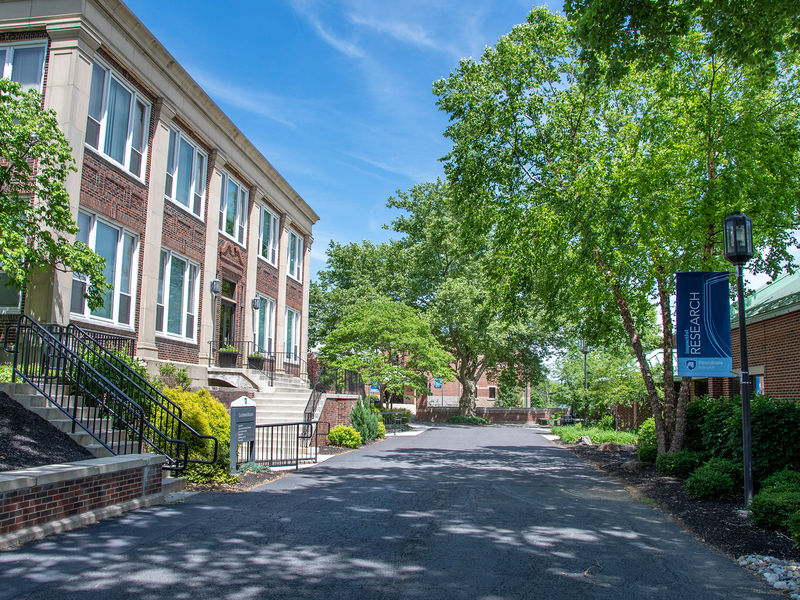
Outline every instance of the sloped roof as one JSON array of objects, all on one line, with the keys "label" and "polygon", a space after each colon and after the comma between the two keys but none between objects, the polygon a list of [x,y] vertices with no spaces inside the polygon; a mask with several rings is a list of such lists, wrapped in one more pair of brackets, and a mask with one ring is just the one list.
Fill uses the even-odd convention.
[{"label": "sloped roof", "polygon": [[[800,309],[800,270],[794,273],[781,275],[772,282],[757,289],[745,298],[745,314],[748,322],[762,320],[770,317]],[[738,325],[736,303],[731,306],[731,318],[733,327]]]}]

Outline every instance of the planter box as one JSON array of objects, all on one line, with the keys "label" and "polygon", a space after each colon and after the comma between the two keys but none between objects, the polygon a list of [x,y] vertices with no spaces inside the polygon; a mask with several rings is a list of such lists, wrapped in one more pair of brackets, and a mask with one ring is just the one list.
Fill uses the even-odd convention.
[{"label": "planter box", "polygon": [[260,370],[264,370],[265,358],[264,356],[248,356],[248,367],[251,369]]},{"label": "planter box", "polygon": [[218,353],[218,363],[220,367],[234,368],[237,366],[239,351],[227,351],[219,350]]}]

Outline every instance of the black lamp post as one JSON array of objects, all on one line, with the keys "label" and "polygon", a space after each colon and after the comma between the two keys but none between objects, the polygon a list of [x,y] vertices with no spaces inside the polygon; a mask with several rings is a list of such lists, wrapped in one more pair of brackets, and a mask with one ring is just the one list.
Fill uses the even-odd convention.
[{"label": "black lamp post", "polygon": [[746,334],[746,325],[743,286],[743,266],[753,257],[752,228],[751,219],[740,212],[736,212],[729,215],[724,222],[724,249],[726,259],[736,266],[741,365],[740,382],[742,405],[743,458],[744,478],[745,507],[749,506],[753,496],[751,419],[750,408],[751,383],[749,373]]},{"label": "black lamp post", "polygon": [[256,324],[257,326],[257,315],[260,308],[260,300],[257,296],[251,300],[251,306],[253,317],[253,334],[254,340],[253,353],[260,353],[261,349],[258,347],[256,331],[257,331]]}]

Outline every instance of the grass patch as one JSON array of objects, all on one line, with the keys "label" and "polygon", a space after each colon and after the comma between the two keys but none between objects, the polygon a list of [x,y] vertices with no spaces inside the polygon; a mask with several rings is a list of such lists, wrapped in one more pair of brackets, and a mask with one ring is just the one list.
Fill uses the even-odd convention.
[{"label": "grass patch", "polygon": [[621,431],[617,431],[595,427],[590,427],[586,428],[581,425],[570,425],[568,426],[555,426],[551,428],[552,433],[559,436],[563,442],[570,444],[577,442],[580,437],[584,436],[588,436],[594,444],[598,444],[610,442],[624,445],[635,444],[637,440],[636,434],[632,432]]}]

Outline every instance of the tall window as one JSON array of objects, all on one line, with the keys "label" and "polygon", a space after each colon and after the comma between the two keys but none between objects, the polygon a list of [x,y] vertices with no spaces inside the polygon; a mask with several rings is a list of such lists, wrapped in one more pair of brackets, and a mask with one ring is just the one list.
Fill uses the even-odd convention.
[{"label": "tall window", "polygon": [[288,274],[298,281],[302,281],[303,246],[303,239],[292,231],[289,234],[288,259]]},{"label": "tall window", "polygon": [[21,84],[24,90],[33,89],[41,91],[46,46],[39,41],[38,45],[23,44],[0,46],[0,77],[10,79]]},{"label": "tall window", "polygon": [[259,295],[257,297],[259,301],[259,309],[257,313],[255,331],[255,338],[257,347],[257,351],[271,354],[275,350],[274,346],[275,338],[275,309],[276,305],[274,300]]},{"label": "tall window", "polygon": [[259,237],[259,255],[268,261],[271,265],[277,265],[279,228],[279,219],[270,211],[266,207],[262,206],[260,210]]},{"label": "tall window", "polygon": [[299,358],[300,330],[300,313],[287,307],[286,312],[286,348],[287,360],[291,362],[297,362]]},{"label": "tall window", "polygon": [[9,277],[0,270],[0,314],[16,314],[20,313],[21,296],[20,292],[15,287],[11,285]]},{"label": "tall window", "polygon": [[246,235],[248,192],[244,187],[227,174],[223,172],[221,190],[220,207],[219,230],[244,246],[246,245]]},{"label": "tall window", "polygon": [[73,274],[71,300],[71,313],[80,316],[108,320],[122,325],[131,326],[133,322],[137,255],[138,257],[138,238],[133,234],[120,227],[109,224],[88,213],[79,210],[78,221],[79,231],[76,238],[105,259],[103,275],[112,288],[104,293],[102,306],[95,309],[89,309],[85,298],[88,282],[83,274]]},{"label": "tall window", "polygon": [[205,197],[207,157],[199,148],[184,136],[175,130],[171,130],[169,140],[165,189],[165,197],[183,206],[202,219],[203,203]]},{"label": "tall window", "polygon": [[156,312],[156,331],[167,335],[174,336],[189,340],[195,340],[198,308],[199,288],[199,266],[192,262],[168,250],[162,249],[160,257]]},{"label": "tall window", "polygon": [[139,94],[125,84],[111,71],[98,63],[94,63],[93,67],[85,141],[90,146],[138,177],[142,177],[149,128],[150,106]]}]

